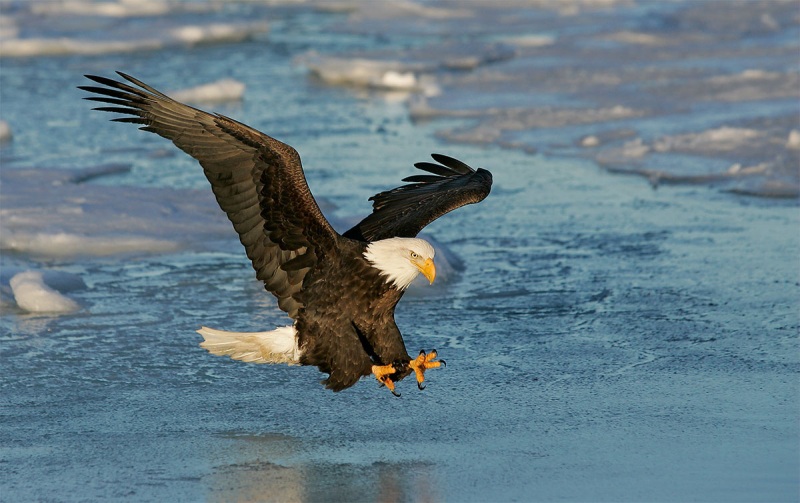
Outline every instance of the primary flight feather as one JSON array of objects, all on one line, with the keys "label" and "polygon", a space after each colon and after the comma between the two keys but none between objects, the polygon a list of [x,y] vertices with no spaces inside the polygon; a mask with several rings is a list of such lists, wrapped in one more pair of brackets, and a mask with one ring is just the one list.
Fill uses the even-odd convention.
[{"label": "primary flight feather", "polygon": [[413,372],[421,389],[425,370],[441,365],[435,351],[410,357],[394,320],[394,309],[408,285],[421,273],[432,283],[435,277],[434,248],[426,241],[416,238],[421,229],[440,216],[463,205],[482,201],[490,192],[493,176],[485,169],[474,170],[459,160],[439,154],[431,155],[437,163],[421,162],[415,166],[429,174],[406,177],[407,184],[372,196],[373,212],[344,234],[337,233],[323,215],[307,185],[298,153],[290,146],[223,115],[207,113],[174,100],[146,84],[124,73],[116,72],[129,83],[92,75],[85,76],[101,86],[79,86],[94,95],[84,99],[108,104],[94,109],[125,115],[112,121],[140,124],[140,128],[171,140],[176,146],[199,161],[220,206],[234,226],[259,279],[278,300],[278,305],[294,320],[292,325],[267,332],[243,333],[201,328],[202,346],[213,353],[248,362],[311,365],[330,375],[323,383],[335,392],[354,385],[362,376],[373,375],[395,394],[395,383]]}]

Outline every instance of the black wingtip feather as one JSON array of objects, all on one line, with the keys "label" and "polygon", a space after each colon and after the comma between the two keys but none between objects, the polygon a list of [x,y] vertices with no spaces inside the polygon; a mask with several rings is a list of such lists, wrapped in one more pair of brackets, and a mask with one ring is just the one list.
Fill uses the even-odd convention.
[{"label": "black wingtip feather", "polygon": [[103,80],[109,80],[107,78],[95,75],[89,74],[84,74],[84,77],[95,82],[102,83]]},{"label": "black wingtip feather", "polygon": [[121,85],[124,85],[112,79],[105,77],[94,75],[85,74],[85,77],[97,83],[107,86],[115,88]]},{"label": "black wingtip feather", "polygon": [[[133,88],[126,88],[130,92],[125,92],[121,89],[89,86],[79,86],[79,89],[96,94],[114,99],[126,100],[131,102],[140,103],[146,95],[139,91]],[[95,101],[100,101],[100,99],[95,99]]]},{"label": "black wingtip feather", "polygon": [[442,180],[442,176],[426,175],[413,175],[402,179],[403,182],[430,183],[436,182]]},{"label": "black wingtip feather", "polygon": [[113,122],[128,123],[143,124],[147,124],[147,120],[142,118],[136,117],[123,117],[119,118],[115,118],[110,120]]},{"label": "black wingtip feather", "polygon": [[83,98],[84,100],[105,103],[118,105],[125,106],[130,106],[130,101],[128,100],[118,99],[107,97],[88,96]]},{"label": "black wingtip feather", "polygon": [[96,93],[104,94],[113,93],[119,93],[119,91],[115,89],[111,89],[107,87],[85,86],[78,86],[78,89],[89,92]]},{"label": "black wingtip feather", "polygon": [[429,223],[454,209],[483,200],[490,193],[492,182],[491,174],[483,169],[475,170],[461,161],[441,154],[432,154],[433,159],[441,164],[422,162],[414,164],[419,169],[433,175],[413,175],[403,179],[407,184],[376,194],[368,199],[373,202],[373,212],[345,233],[345,237],[366,241],[371,241],[393,237],[414,237]]},{"label": "black wingtip feather", "polygon": [[454,174],[453,170],[441,165],[428,162],[418,162],[413,165],[418,169],[441,176],[446,177],[450,176]]},{"label": "black wingtip feather", "polygon": [[148,92],[161,97],[166,97],[166,96],[143,83],[131,77],[127,79],[143,89],[139,89],[125,83],[104,77],[88,75],[86,77],[107,87],[101,88],[86,86],[85,90],[110,96],[135,100],[140,100],[148,97]]},{"label": "black wingtip feather", "polygon": [[439,164],[435,164],[430,162],[421,162],[415,163],[415,168],[445,177],[450,177],[458,175],[472,174],[475,170],[465,163],[457,159],[441,154],[434,153],[430,156]]},{"label": "black wingtip feather", "polygon": [[[134,77],[131,76],[120,71],[116,71],[117,74],[128,81],[138,86],[148,92],[160,98],[172,101],[172,98]],[[118,83],[118,86],[129,87],[125,84]],[[142,91],[136,90],[141,93]]]},{"label": "black wingtip feather", "polygon": [[107,112],[126,114],[139,116],[144,115],[142,111],[133,108],[113,107],[96,107],[91,110]]},{"label": "black wingtip feather", "polygon": [[430,155],[435,161],[456,171],[461,174],[467,174],[473,172],[475,170],[465,163],[457,159],[442,154],[434,153]]}]

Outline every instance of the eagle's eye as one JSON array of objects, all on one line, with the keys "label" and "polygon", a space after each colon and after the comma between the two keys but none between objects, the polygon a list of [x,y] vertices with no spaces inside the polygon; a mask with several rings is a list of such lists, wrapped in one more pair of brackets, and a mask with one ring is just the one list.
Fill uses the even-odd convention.
[{"label": "eagle's eye", "polygon": [[419,258],[419,255],[415,252],[412,251],[410,254],[410,257],[413,259],[415,259]]}]

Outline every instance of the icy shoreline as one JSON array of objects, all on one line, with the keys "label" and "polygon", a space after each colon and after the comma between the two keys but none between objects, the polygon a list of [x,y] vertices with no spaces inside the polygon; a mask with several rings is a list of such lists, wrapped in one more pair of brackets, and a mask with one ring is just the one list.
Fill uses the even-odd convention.
[{"label": "icy shoreline", "polygon": [[[786,40],[798,31],[797,17],[791,17],[789,2],[747,2],[738,18],[718,19],[713,11],[692,4],[676,4],[647,20],[650,32],[620,31],[600,26],[576,36],[567,34],[570,27],[579,26],[608,11],[632,20],[641,14],[636,7],[617,2],[596,4],[576,2],[559,14],[547,13],[546,5],[524,25],[508,20],[514,8],[499,2],[493,5],[481,3],[435,14],[435,29],[474,33],[476,42],[453,44],[448,38],[403,53],[378,51],[300,58],[313,74],[334,85],[381,88],[388,73],[404,75],[409,112],[413,120],[456,122],[438,129],[438,137],[451,142],[495,146],[556,155],[589,157],[613,173],[636,174],[656,183],[716,186],[728,192],[774,198],[800,199],[800,151],[793,140],[800,132],[796,114],[787,114],[800,98],[800,71],[796,59],[796,45]],[[401,14],[391,9],[361,10],[353,13],[343,25],[343,31],[371,30]],[[484,27],[468,22],[479,14],[486,21],[496,20],[506,31],[488,39],[502,42],[480,43]],[[389,31],[398,36],[415,34],[421,25],[434,24],[434,13],[418,22],[392,23]],[[548,33],[563,27],[565,35],[530,41],[530,30]],[[744,131],[750,126],[758,135],[728,134],[724,149],[714,136],[721,132]],[[654,135],[657,124],[671,122],[669,134]],[[463,50],[471,54],[466,65],[455,64]],[[699,54],[696,59],[685,62],[687,54]],[[751,67],[759,57],[764,67]],[[664,155],[679,154],[675,162]]]},{"label": "icy shoreline", "polygon": [[[335,14],[334,31],[351,36],[377,35],[416,40],[410,47],[329,51],[305,50],[292,59],[325,85],[342,86],[405,102],[412,120],[438,123],[436,134],[447,142],[493,146],[561,156],[589,158],[610,172],[645,176],[654,186],[660,183],[711,186],[733,193],[778,198],[800,199],[800,149],[790,140],[800,133],[795,114],[786,114],[800,98],[800,70],[795,59],[798,22],[790,2],[745,2],[736,16],[725,17],[690,3],[665,4],[646,13],[634,2],[612,0],[607,2],[534,2],[528,11],[504,2],[475,2],[463,5],[421,5],[411,1],[377,6],[350,1],[336,6],[313,0],[294,7]],[[268,3],[222,5],[211,1],[186,4],[155,0],[140,3],[126,1],[12,4],[17,8],[3,18],[0,56],[8,58],[152,51],[202,45],[264,41],[268,22],[238,17],[249,8],[265,14]],[[196,103],[219,103],[242,100],[246,83],[218,74],[215,82],[177,93],[177,98]],[[714,141],[706,142],[716,131],[758,130],[758,137],[729,136],[730,148],[718,149]],[[113,20],[151,18],[151,25],[123,29],[107,40],[106,28]],[[73,21],[56,30],[47,21],[64,15]],[[53,32],[51,39],[26,36],[27,32]],[[618,23],[593,23],[610,15],[619,17]],[[460,40],[445,34],[460,33]]]}]

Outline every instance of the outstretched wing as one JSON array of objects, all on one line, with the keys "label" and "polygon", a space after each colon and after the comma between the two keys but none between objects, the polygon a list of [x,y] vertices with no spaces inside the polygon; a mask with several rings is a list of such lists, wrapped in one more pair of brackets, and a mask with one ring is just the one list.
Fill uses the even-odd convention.
[{"label": "outstretched wing", "polygon": [[439,164],[427,162],[416,163],[414,167],[432,174],[409,176],[402,181],[411,183],[377,194],[369,199],[373,202],[373,212],[344,234],[345,237],[366,241],[372,241],[394,237],[414,237],[427,225],[439,217],[464,205],[481,201],[489,194],[492,183],[492,176],[490,172],[480,168],[476,171],[466,164],[456,159],[440,154],[432,154],[433,159]]},{"label": "outstretched wing", "polygon": [[170,140],[178,147],[199,161],[218,201],[232,223],[256,271],[256,275],[277,298],[279,306],[295,319],[302,303],[294,297],[301,289],[304,276],[320,260],[324,250],[335,248],[338,235],[323,216],[307,185],[299,156],[293,148],[230,118],[217,114],[210,114],[178,102],[133,77],[117,72],[122,77],[137,87],[107,78],[87,75],[89,79],[106,87],[84,86],[79,88],[97,95],[85,99],[113,105],[94,109],[127,115],[112,121],[141,124],[140,129],[155,133]]}]

